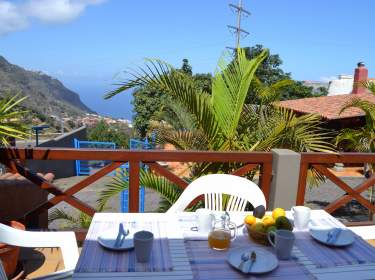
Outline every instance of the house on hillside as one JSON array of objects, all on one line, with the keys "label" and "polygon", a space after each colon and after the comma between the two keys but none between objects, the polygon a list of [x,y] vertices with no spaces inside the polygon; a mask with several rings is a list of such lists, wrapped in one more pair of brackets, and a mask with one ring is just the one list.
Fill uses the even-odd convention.
[{"label": "house on hillside", "polygon": [[[340,112],[341,108],[353,98],[358,98],[375,103],[375,95],[371,94],[362,84],[363,82],[375,79],[368,79],[368,71],[363,63],[358,63],[358,66],[355,70],[353,81],[351,83],[351,91],[320,97],[316,97],[282,101],[276,105],[293,110],[299,115],[306,114],[318,114],[326,123],[326,127],[332,129],[339,130],[343,128],[354,127],[358,127],[364,125],[365,119],[365,114],[362,110],[354,108],[347,109],[341,115]],[[343,91],[346,88],[342,87]]]}]

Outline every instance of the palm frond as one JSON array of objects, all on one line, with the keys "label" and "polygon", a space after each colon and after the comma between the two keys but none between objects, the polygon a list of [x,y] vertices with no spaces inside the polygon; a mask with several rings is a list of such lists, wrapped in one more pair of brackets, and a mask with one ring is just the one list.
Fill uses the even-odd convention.
[{"label": "palm frond", "polygon": [[62,219],[67,221],[73,225],[77,225],[79,222],[79,220],[73,216],[58,208],[55,208],[48,216],[48,221],[51,222]]},{"label": "palm frond", "polygon": [[168,123],[172,127],[177,130],[193,130],[197,128],[197,121],[195,117],[191,113],[187,112],[184,106],[178,102],[174,101],[169,95],[166,99],[166,103],[163,107],[160,113],[159,112],[151,118],[152,122],[154,120],[159,122]]},{"label": "palm frond", "polygon": [[97,201],[99,209],[103,209],[111,198],[125,190],[129,188],[129,183],[127,179],[128,174],[122,174],[115,176],[110,183],[106,185],[105,189],[102,190],[99,194],[99,198]]},{"label": "palm frond", "polygon": [[118,85],[119,87],[113,91],[105,95],[106,99],[110,98],[129,89],[132,89],[141,86],[148,86],[171,96],[183,105],[188,112],[195,116],[198,127],[205,131],[205,134],[210,138],[214,138],[217,133],[217,125],[211,105],[211,96],[201,90],[197,89],[196,85],[192,77],[174,69],[172,66],[160,60],[146,60],[145,68],[139,68],[138,71],[131,71],[126,73],[131,77]]},{"label": "palm frond", "polygon": [[334,147],[329,143],[330,137],[331,139],[330,133],[320,128],[320,118],[315,115],[305,115],[298,117],[290,110],[283,108],[277,108],[268,114],[264,121],[261,121],[256,129],[252,131],[250,138],[255,139],[252,141],[258,143],[256,150],[267,151],[273,148],[285,148],[301,152],[334,152]]},{"label": "palm frond", "polygon": [[19,94],[17,94],[13,96],[8,96],[0,100],[0,141],[4,146],[8,145],[8,138],[13,137],[19,139],[24,139],[30,135],[27,131],[28,129],[21,119],[28,111],[17,110],[19,104],[25,100],[27,96],[19,98]]},{"label": "palm frond", "polygon": [[367,81],[362,84],[372,93],[375,94],[375,82],[373,81]]},{"label": "palm frond", "polygon": [[[165,178],[160,176],[158,176],[151,172],[140,169],[140,185],[144,186],[157,192],[172,205],[178,198],[182,192],[180,187],[172,183]],[[128,173],[122,173],[112,179],[112,182],[107,185],[105,189],[100,192],[98,201],[97,201],[100,208],[103,209],[107,203],[108,203],[109,199],[125,190],[129,187],[128,177]]]},{"label": "palm frond", "polygon": [[171,204],[172,204],[177,201],[178,198],[182,192],[182,189],[178,186],[177,185],[172,183],[164,177],[158,176],[151,172],[146,171],[142,170],[140,173],[140,184],[159,193],[160,194]]},{"label": "palm frond", "polygon": [[212,90],[212,104],[216,119],[221,131],[226,137],[230,139],[234,137],[241,115],[248,90],[256,70],[260,64],[268,55],[268,51],[264,50],[261,54],[252,60],[248,60],[244,50],[239,49],[237,53],[237,58],[229,65],[224,56],[219,62],[218,69],[213,79]]},{"label": "palm frond", "polygon": [[371,102],[363,100],[359,98],[353,98],[341,108],[340,113],[340,114],[346,110],[350,108],[356,108],[360,109],[365,112],[366,124],[367,125],[368,125],[374,129],[375,127],[375,104]]},{"label": "palm frond", "polygon": [[268,86],[264,85],[261,86],[257,92],[259,100],[260,100],[260,104],[270,104],[273,102],[280,100],[280,94],[281,94],[280,90],[288,86],[293,85],[294,81],[287,79],[279,81],[278,81]]},{"label": "palm frond", "polygon": [[207,150],[209,145],[208,140],[205,135],[205,134],[198,130],[175,130],[171,129],[161,126],[155,129],[157,142],[161,144],[168,143],[174,145],[177,149],[184,150]]}]

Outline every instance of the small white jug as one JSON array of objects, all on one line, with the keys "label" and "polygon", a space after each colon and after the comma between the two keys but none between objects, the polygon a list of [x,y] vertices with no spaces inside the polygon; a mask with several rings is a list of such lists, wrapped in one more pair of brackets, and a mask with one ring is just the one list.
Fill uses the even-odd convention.
[{"label": "small white jug", "polygon": [[213,224],[215,220],[215,215],[208,209],[201,208],[196,210],[197,227],[191,229],[201,232],[209,232],[212,230]]},{"label": "small white jug", "polygon": [[303,206],[295,206],[291,208],[291,209],[294,219],[294,225],[297,230],[304,230],[308,229],[308,225],[310,220],[311,210],[310,208]]}]

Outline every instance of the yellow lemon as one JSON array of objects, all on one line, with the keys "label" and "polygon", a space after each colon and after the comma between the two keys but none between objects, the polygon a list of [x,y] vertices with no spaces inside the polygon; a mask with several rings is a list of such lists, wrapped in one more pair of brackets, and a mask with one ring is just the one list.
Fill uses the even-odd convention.
[{"label": "yellow lemon", "polygon": [[245,223],[249,225],[252,225],[256,223],[256,218],[252,215],[247,215],[244,220]]},{"label": "yellow lemon", "polygon": [[284,209],[282,208],[277,208],[273,210],[272,215],[272,216],[275,221],[278,217],[282,216],[285,216],[286,214]]},{"label": "yellow lemon", "polygon": [[275,224],[275,221],[272,216],[267,215],[262,218],[262,222],[263,222],[265,226],[270,226]]}]

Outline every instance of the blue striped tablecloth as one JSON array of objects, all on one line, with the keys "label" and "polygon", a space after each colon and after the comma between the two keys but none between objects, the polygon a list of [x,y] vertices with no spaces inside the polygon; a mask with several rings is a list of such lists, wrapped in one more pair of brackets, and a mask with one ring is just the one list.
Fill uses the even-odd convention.
[{"label": "blue striped tablecloth", "polygon": [[347,265],[370,263],[375,263],[375,248],[373,247],[360,237],[356,235],[354,243],[345,247],[337,247],[327,246],[316,241],[312,238],[309,232],[296,232],[296,247],[319,268],[324,268]]},{"label": "blue striped tablecloth", "polygon": [[[272,272],[260,275],[246,275],[233,268],[227,261],[227,257],[228,251],[218,251],[210,249],[207,241],[192,241],[189,240],[185,241],[186,247],[193,273],[195,279],[213,279],[217,280],[228,279],[259,279],[282,280],[294,280],[315,279],[315,277],[302,265],[293,259],[286,261],[280,261],[278,267]],[[239,236],[232,244],[231,248],[244,247],[248,247],[252,246],[261,248],[269,251],[273,253],[273,248],[260,245],[253,242],[246,236]]]},{"label": "blue striped tablecloth", "polygon": [[76,268],[75,272],[93,273],[102,272],[159,272],[172,271],[172,264],[167,235],[167,228],[165,222],[145,222],[141,223],[131,222],[133,223],[123,221],[125,228],[132,228],[133,231],[146,230],[153,232],[154,236],[153,250],[152,250],[150,263],[137,263],[134,250],[118,252],[105,249],[98,243],[97,239],[100,234],[108,230],[112,229],[117,233],[119,222],[100,222],[96,221],[91,225],[90,230],[86,239],[79,259]]}]

